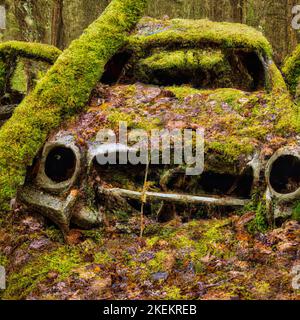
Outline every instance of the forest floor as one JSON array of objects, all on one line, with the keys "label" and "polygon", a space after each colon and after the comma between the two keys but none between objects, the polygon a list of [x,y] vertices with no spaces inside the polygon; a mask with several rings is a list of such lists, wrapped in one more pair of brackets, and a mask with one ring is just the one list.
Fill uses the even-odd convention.
[{"label": "forest floor", "polygon": [[7,272],[7,289],[0,294],[1,299],[300,299],[300,291],[292,289],[292,268],[300,264],[300,222],[288,221],[279,228],[266,233],[250,234],[245,226],[254,216],[250,213],[241,216],[204,220],[199,220],[182,223],[179,218],[166,224],[158,224],[146,218],[146,228],[143,238],[139,238],[139,217],[131,217],[126,224],[118,223],[107,228],[87,231],[73,229],[68,239],[69,244],[65,243],[59,230],[42,217],[37,215],[29,215],[21,211],[12,214],[0,223],[0,265],[5,265]]}]

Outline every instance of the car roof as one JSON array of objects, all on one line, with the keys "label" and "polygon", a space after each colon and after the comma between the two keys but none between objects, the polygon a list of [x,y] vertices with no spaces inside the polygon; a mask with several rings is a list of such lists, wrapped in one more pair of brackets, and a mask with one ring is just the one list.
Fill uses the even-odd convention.
[{"label": "car roof", "polygon": [[272,56],[272,48],[270,44],[263,34],[256,29],[243,24],[224,22],[215,22],[205,19],[194,20],[186,19],[165,19],[161,20],[145,17],[139,23],[128,39],[128,48],[135,52],[137,51],[142,55],[150,49],[157,47],[161,47],[168,50],[181,48],[202,47],[237,48],[255,51],[269,58]]}]

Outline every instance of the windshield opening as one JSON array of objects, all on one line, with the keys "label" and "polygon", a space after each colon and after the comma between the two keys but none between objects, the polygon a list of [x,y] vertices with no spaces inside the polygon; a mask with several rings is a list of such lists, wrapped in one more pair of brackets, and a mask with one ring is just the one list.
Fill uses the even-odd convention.
[{"label": "windshield opening", "polygon": [[120,83],[131,84],[137,82],[162,86],[184,85],[188,85],[198,89],[234,88],[250,92],[260,90],[265,87],[265,70],[262,62],[256,52],[240,49],[229,50],[211,49],[182,49],[170,51],[161,51],[157,47],[149,56],[138,60],[131,54],[127,52],[122,52],[115,55],[107,65],[105,74],[100,81],[106,84],[110,84]]}]

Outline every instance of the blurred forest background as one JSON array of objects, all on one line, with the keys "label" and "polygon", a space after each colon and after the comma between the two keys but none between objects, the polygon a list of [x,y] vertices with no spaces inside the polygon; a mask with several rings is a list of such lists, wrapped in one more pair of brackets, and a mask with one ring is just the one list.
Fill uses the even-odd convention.
[{"label": "blurred forest background", "polygon": [[[300,40],[299,34],[291,28],[292,14],[292,7],[300,2],[296,0],[176,0],[151,0],[146,15],[157,17],[163,16],[189,18],[208,18],[215,21],[229,21],[245,23],[261,30],[267,37],[273,45],[276,63],[280,63],[286,55],[292,51]],[[2,40],[12,39],[50,43],[62,49],[68,46],[71,41],[79,36],[82,32],[104,9],[111,0],[0,0],[0,4],[5,5],[7,10],[7,28],[2,35]]]}]

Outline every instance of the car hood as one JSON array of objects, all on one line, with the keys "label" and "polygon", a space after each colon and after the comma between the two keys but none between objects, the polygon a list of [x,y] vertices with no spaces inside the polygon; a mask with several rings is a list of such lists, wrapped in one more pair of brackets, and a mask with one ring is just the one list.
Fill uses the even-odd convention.
[{"label": "car hood", "polygon": [[93,142],[100,129],[107,128],[118,131],[120,121],[126,121],[129,129],[144,129],[149,131],[153,129],[204,129],[205,135],[205,166],[213,166],[214,171],[237,173],[258,153],[264,158],[270,157],[280,147],[297,143],[297,109],[292,103],[287,93],[281,92],[273,92],[267,93],[262,91],[250,93],[234,89],[199,90],[188,87],[160,87],[136,83],[132,85],[123,85],[107,86],[99,84],[93,92],[86,112],[64,125],[64,131],[72,134],[76,139],[79,145],[86,146]]},{"label": "car hood", "polygon": [[[65,122],[61,128],[50,136],[41,156],[29,171],[26,183],[19,196],[19,200],[49,217],[59,225],[64,231],[68,230],[70,219],[80,226],[93,226],[103,220],[96,209],[90,210],[91,203],[97,203],[97,207],[110,211],[119,210],[123,208],[126,212],[136,207],[144,192],[145,165],[122,165],[104,166],[95,161],[99,151],[104,152],[96,138],[101,129],[114,130],[118,138],[119,123],[126,121],[129,129],[143,129],[149,131],[153,129],[204,129],[205,145],[205,162],[203,175],[188,178],[180,168],[149,164],[147,199],[152,200],[156,203],[163,201],[181,203],[205,203],[218,205],[241,206],[249,202],[256,186],[265,191],[266,184],[263,175],[266,163],[281,147],[296,145],[298,141],[297,132],[297,112],[285,90],[279,89],[270,93],[262,92],[245,92],[233,89],[198,90],[187,87],[161,87],[137,83],[132,85],[121,85],[107,86],[100,84],[93,90],[87,110],[77,117]],[[52,151],[55,156],[64,157],[68,169],[71,163],[71,176],[66,169],[63,182],[52,179],[52,169],[55,174],[60,167],[52,167]],[[116,144],[110,148],[117,150],[125,148],[121,145]],[[73,209],[75,203],[78,208]]]}]

